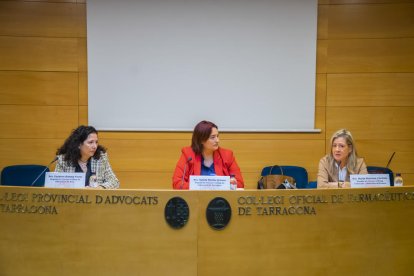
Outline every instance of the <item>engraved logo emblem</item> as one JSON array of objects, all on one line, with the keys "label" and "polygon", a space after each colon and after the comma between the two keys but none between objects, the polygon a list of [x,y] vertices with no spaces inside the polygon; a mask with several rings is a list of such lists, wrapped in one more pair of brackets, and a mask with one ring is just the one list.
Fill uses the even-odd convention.
[{"label": "engraved logo emblem", "polygon": [[166,205],[164,210],[165,218],[167,222],[172,228],[179,229],[185,226],[188,221],[189,217],[189,209],[188,205],[186,201],[180,197],[174,197],[169,200]]},{"label": "engraved logo emblem", "polygon": [[209,225],[213,228],[217,230],[220,230],[226,227],[230,220],[231,216],[231,207],[227,200],[221,197],[217,197],[210,201],[210,202],[207,207],[206,213],[206,217]]}]

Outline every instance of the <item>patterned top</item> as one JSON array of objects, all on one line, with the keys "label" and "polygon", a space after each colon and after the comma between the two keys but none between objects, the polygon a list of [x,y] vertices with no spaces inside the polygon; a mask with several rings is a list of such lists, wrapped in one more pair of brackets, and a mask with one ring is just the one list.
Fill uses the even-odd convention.
[{"label": "patterned top", "polygon": [[[91,170],[92,174],[96,174],[97,180],[98,185],[104,188],[109,189],[115,189],[119,188],[119,181],[115,175],[110,165],[108,160],[107,153],[102,153],[99,159],[91,158]],[[76,167],[67,162],[63,160],[63,155],[59,155],[55,170],[55,172],[75,172]]]}]

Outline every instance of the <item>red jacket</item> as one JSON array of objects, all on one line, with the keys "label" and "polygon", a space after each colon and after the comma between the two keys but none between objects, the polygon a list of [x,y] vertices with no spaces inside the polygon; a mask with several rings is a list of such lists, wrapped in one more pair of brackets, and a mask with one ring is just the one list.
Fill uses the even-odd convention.
[{"label": "red jacket", "polygon": [[[184,147],[180,158],[177,163],[174,173],[173,178],[173,189],[189,189],[189,179],[190,175],[200,175],[201,171],[201,155],[196,155],[191,147]],[[221,176],[226,176],[235,175],[237,182],[237,188],[244,188],[244,183],[239,166],[238,166],[232,151],[225,149],[219,147],[218,150],[214,151],[213,157],[214,167],[216,175]],[[185,175],[183,180],[184,167],[186,167]],[[191,157],[190,161],[187,160]]]}]

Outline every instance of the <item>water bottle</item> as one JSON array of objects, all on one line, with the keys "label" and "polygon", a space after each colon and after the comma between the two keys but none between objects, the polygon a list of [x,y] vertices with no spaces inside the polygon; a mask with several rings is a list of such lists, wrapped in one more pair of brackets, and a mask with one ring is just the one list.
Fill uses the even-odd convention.
[{"label": "water bottle", "polygon": [[403,186],[403,179],[400,173],[396,173],[396,175],[394,179],[394,186],[397,187],[399,186]]},{"label": "water bottle", "polygon": [[237,190],[237,181],[235,177],[235,175],[230,175],[230,189],[233,190]]}]

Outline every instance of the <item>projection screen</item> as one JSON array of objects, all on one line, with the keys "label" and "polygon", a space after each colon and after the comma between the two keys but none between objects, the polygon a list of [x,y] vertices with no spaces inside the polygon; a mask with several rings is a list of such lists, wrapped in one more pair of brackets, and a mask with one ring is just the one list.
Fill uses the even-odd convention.
[{"label": "projection screen", "polygon": [[316,45],[317,15],[317,0],[120,0],[116,1],[100,0],[87,0],[88,83],[88,109],[89,123],[100,130],[145,131],[191,131],[195,124],[203,119],[215,122],[222,131],[257,131],[266,132],[289,131],[314,132]]}]

